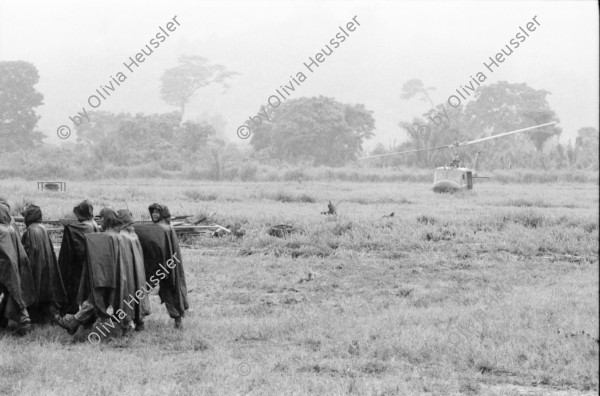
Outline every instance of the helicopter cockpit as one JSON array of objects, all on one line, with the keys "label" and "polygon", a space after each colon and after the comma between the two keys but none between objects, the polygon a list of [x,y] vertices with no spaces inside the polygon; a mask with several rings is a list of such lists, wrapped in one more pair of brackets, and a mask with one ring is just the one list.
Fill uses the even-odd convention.
[{"label": "helicopter cockpit", "polygon": [[467,168],[460,168],[448,166],[443,167],[439,167],[435,169],[434,178],[434,189],[437,185],[439,189],[450,190],[466,189],[471,190],[473,187],[473,178],[471,169]]}]

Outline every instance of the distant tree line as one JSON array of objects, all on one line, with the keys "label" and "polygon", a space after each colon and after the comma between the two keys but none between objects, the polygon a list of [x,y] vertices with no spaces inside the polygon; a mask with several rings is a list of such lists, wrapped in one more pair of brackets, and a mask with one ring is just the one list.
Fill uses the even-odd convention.
[{"label": "distant tree line", "polygon": [[37,123],[40,117],[35,112],[35,108],[43,104],[43,95],[33,87],[39,82],[39,74],[37,69],[32,63],[21,61],[1,61],[0,66],[0,153],[13,151],[23,147],[40,144],[44,136],[40,131],[36,130]]},{"label": "distant tree line", "polygon": [[76,138],[77,146],[89,154],[92,161],[101,164],[111,164],[119,166],[128,165],[136,165],[151,162],[161,162],[180,157],[184,157],[191,161],[195,161],[201,156],[208,155],[210,150],[222,146],[223,142],[215,138],[215,128],[207,122],[181,121],[181,113],[177,112],[150,115],[138,114],[134,116],[127,114],[115,114],[107,112],[92,112],[90,116],[90,122],[82,123],[77,129]]},{"label": "distant tree line", "polygon": [[[409,135],[409,141],[387,147],[381,144],[370,154],[375,155],[417,149],[425,149],[473,140],[510,131],[560,120],[547,102],[548,91],[534,89],[525,84],[511,84],[507,82],[498,83],[480,87],[474,94],[471,101],[456,108],[451,108],[438,105],[423,116],[414,118],[411,122],[401,120],[398,125]],[[458,154],[468,165],[475,166],[475,158],[479,152],[481,160],[477,165],[489,170],[518,168],[541,169],[589,169],[598,170],[598,131],[590,127],[580,129],[575,143],[562,144],[557,141],[562,129],[554,124],[537,130],[491,140],[459,149]],[[444,165],[451,160],[453,153],[449,150],[433,150],[403,155],[382,157],[369,161],[374,166],[413,166],[428,168]],[[425,87],[420,80],[412,79],[403,86],[401,97],[407,100],[416,97],[434,106],[429,93],[434,87]],[[446,113],[448,118],[438,117],[434,123],[426,116]]]},{"label": "distant tree line", "polygon": [[[380,144],[371,154],[364,151],[363,144],[374,136],[375,122],[372,111],[361,104],[346,104],[329,97],[302,97],[285,101],[279,107],[266,109],[268,118],[253,131],[248,151],[222,140],[225,121],[220,118],[184,120],[184,111],[202,88],[215,83],[227,88],[229,80],[237,74],[198,56],[183,56],[176,67],[166,70],[161,80],[160,96],[166,103],[178,107],[179,111],[159,114],[117,114],[101,111],[89,113],[90,120],[75,127],[75,136],[58,147],[41,143],[45,135],[36,128],[39,117],[34,110],[43,103],[43,95],[34,88],[40,78],[36,66],[24,61],[0,62],[0,148],[5,166],[25,167],[29,174],[66,174],[65,161],[90,177],[97,177],[103,174],[150,177],[161,172],[184,172],[216,180],[233,177],[250,178],[260,164],[340,167],[349,164],[362,164],[379,167],[412,167],[429,168],[447,163],[451,158],[451,151],[430,151],[400,156],[392,156],[357,162],[357,156],[434,147],[475,139],[529,126],[559,120],[546,99],[549,92],[532,88],[524,84],[498,83],[480,87],[474,94],[471,101],[457,108],[434,107],[430,94],[434,89],[415,79],[406,83],[400,94],[407,100],[417,97],[432,106],[429,116],[444,110],[449,117],[432,122],[425,116],[398,122],[399,130],[404,130],[409,137],[408,141],[386,147]],[[592,127],[581,128],[575,141],[565,145],[558,143],[561,128],[551,126],[537,131],[493,140],[461,149],[460,155],[467,163],[474,164],[477,152],[483,152],[481,164],[486,170],[520,168],[551,169],[585,169],[598,170],[598,131]],[[418,126],[427,125],[427,130]]]},{"label": "distant tree line", "polygon": [[254,131],[250,143],[256,152],[271,159],[283,160],[292,163],[298,163],[303,161],[311,165],[341,166],[355,159],[357,154],[361,152],[364,141],[374,136],[375,121],[372,115],[372,111],[367,110],[362,104],[351,105],[338,102],[332,98],[320,97],[293,99],[285,102],[276,108],[269,107],[267,111],[268,117]]}]

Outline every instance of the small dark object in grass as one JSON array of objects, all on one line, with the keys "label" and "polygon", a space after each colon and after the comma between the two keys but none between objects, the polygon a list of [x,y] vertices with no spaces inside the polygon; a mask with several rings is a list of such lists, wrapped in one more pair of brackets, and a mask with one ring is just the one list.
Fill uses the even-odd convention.
[{"label": "small dark object in grass", "polygon": [[335,206],[330,202],[332,201],[328,201],[328,211],[325,212],[321,212],[321,214],[328,215],[334,215],[336,214],[336,210]]},{"label": "small dark object in grass", "polygon": [[289,225],[283,225],[285,224],[281,225],[277,225],[273,226],[268,230],[268,234],[272,236],[282,238],[291,234],[292,233],[296,231],[295,228]]}]

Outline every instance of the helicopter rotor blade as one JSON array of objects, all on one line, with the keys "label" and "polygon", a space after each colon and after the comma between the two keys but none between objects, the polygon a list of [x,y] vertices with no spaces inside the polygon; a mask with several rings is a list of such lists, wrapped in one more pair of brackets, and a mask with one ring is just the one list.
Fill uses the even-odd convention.
[{"label": "helicopter rotor blade", "polygon": [[538,128],[550,125],[556,124],[556,122],[551,122],[545,124],[524,128],[500,134],[478,139],[470,141],[461,142],[457,142],[453,144],[429,148],[412,150],[382,154],[362,157],[358,158],[358,160],[374,158],[395,155],[412,153],[435,150],[443,149],[452,148],[474,144],[493,139]]},{"label": "helicopter rotor blade", "polygon": [[362,157],[358,158],[359,160],[386,156],[393,155],[412,153],[418,152],[435,150],[439,149],[450,148],[453,146],[451,145],[444,145],[446,146],[442,146],[430,148],[411,150],[406,151],[389,153],[376,155]]},{"label": "helicopter rotor blade", "polygon": [[493,139],[500,137],[509,135],[530,130],[554,124],[556,124],[556,122],[551,122],[549,123],[543,124],[516,130],[491,136],[470,141],[461,142],[455,145],[456,146],[464,146],[474,144]]}]

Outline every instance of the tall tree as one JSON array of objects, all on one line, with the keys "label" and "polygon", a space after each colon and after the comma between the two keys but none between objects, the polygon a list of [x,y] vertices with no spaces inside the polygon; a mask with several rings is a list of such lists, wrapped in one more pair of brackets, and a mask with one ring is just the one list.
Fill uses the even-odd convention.
[{"label": "tall tree", "polygon": [[[464,127],[464,118],[462,106],[455,110],[452,110],[451,117],[445,118],[438,125],[426,118],[415,117],[411,123],[402,121],[397,125],[407,132],[410,138],[411,146],[396,151],[404,151],[412,149],[426,149],[451,144],[457,141],[461,141],[468,140],[468,136],[465,132]],[[409,164],[415,164],[420,167],[427,167],[440,166],[449,162],[452,158],[452,153],[448,150],[432,150],[409,154],[407,158],[412,158]],[[435,109],[436,114],[447,114],[451,113],[440,104]],[[470,156],[465,152],[467,161]]]},{"label": "tall tree", "polygon": [[366,110],[363,104],[349,105],[338,102],[332,98],[321,97],[301,98],[286,101],[275,109],[271,107],[266,110],[269,114],[269,120],[254,128],[251,144],[256,151],[266,150],[270,157],[285,160],[289,162],[310,161],[316,165],[340,166],[355,158],[356,154],[361,151],[363,142],[373,136],[374,122],[372,111]]},{"label": "tall tree", "polygon": [[421,101],[426,101],[430,104],[432,108],[435,106],[431,98],[428,93],[428,91],[432,91],[436,89],[433,87],[425,87],[422,81],[418,79],[411,79],[406,82],[403,86],[401,92],[401,98],[407,100],[408,100],[419,94],[422,94]]},{"label": "tall tree", "polygon": [[183,155],[188,163],[192,163],[203,158],[210,158],[211,150],[216,147],[221,147],[222,142],[215,138],[215,128],[209,123],[205,121],[186,121],[181,125],[181,114],[177,112],[144,115],[140,112],[134,116],[127,113],[116,114],[101,111],[90,113],[90,122],[83,123],[77,127],[76,136],[76,141],[82,151],[87,152],[94,163],[118,165],[122,166],[165,161],[170,162],[178,162]]},{"label": "tall tree", "polygon": [[132,116],[123,113],[116,115],[109,112],[100,111],[91,113],[90,122],[85,122],[76,127],[76,140],[90,155],[93,161],[100,164],[109,163],[116,165],[128,165],[130,146],[124,143],[126,137],[118,133],[123,124],[127,125],[127,129],[131,132],[134,128],[128,122]]},{"label": "tall tree", "polygon": [[183,123],[177,130],[176,140],[178,148],[184,152],[193,153],[200,151],[207,143],[211,139],[215,137],[215,129],[212,125],[205,121],[196,122],[188,120]]},{"label": "tall tree", "polygon": [[179,59],[179,65],[165,71],[161,79],[161,84],[160,95],[163,100],[170,105],[179,107],[183,118],[183,116],[187,105],[200,89],[214,83],[221,84],[224,88],[228,88],[227,81],[239,73],[231,71],[227,71],[224,66],[217,64],[210,64],[208,60],[200,56],[181,56]]},{"label": "tall tree", "polygon": [[40,132],[34,130],[40,117],[35,112],[34,108],[43,104],[43,95],[33,87],[39,82],[39,76],[37,68],[33,64],[23,61],[5,61],[0,63],[0,151],[13,151],[21,147],[30,147],[42,141],[44,135]]},{"label": "tall tree", "polygon": [[[500,133],[559,120],[557,116],[548,103],[546,97],[550,92],[543,90],[536,90],[530,87],[525,83],[517,83],[513,84],[503,81],[494,84],[481,87],[475,91],[474,99],[466,104],[465,111],[466,121],[465,126],[467,134],[476,138]],[[515,162],[523,164],[532,156],[527,151],[527,141],[536,149],[542,166],[545,167],[545,162],[543,156],[543,147],[547,140],[560,134],[562,129],[553,125],[519,135],[492,140],[486,143],[488,155],[494,155],[497,160],[503,160],[508,167]]]},{"label": "tall tree", "polygon": [[[399,122],[398,126],[407,132],[414,149],[419,149],[433,147],[431,142],[437,140],[437,131],[433,124],[430,128],[427,121],[415,116],[412,123],[404,121]],[[433,109],[435,106],[428,91],[434,91],[435,87],[425,87],[423,83],[420,79],[410,79],[402,86],[401,93],[401,99],[409,100],[418,95],[421,96],[420,100],[428,103]],[[411,163],[415,163],[419,166],[424,167],[430,166],[435,159],[437,152],[419,152],[409,156],[408,158],[412,158]]]}]

